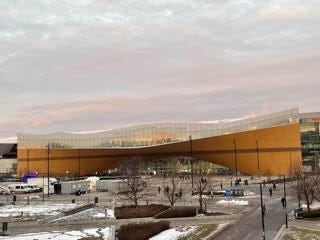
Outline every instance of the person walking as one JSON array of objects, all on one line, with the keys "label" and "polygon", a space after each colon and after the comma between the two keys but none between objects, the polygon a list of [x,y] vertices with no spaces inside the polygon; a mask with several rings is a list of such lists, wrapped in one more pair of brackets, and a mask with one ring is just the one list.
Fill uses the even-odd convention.
[{"label": "person walking", "polygon": [[272,197],[272,188],[270,186],[269,191],[270,197]]},{"label": "person walking", "polygon": [[281,200],[282,206],[284,209],[286,206],[286,200],[284,195],[282,198],[281,196]]},{"label": "person walking", "polygon": [[266,208],[265,204],[263,204],[262,209],[262,213],[265,218],[266,215]]},{"label": "person walking", "polygon": [[161,188],[162,187],[158,186],[158,194],[160,194],[161,190]]}]

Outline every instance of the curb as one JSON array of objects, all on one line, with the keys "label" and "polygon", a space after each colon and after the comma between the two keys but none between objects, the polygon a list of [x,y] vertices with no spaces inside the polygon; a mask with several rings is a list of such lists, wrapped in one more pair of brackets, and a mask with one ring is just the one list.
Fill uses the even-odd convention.
[{"label": "curb", "polygon": [[272,239],[275,240],[279,240],[282,232],[283,232],[283,231],[285,227],[285,225],[282,225],[281,227],[274,238]]},{"label": "curb", "polygon": [[221,233],[226,230],[233,225],[231,223],[227,223],[226,225],[222,227],[218,230],[217,230],[214,232],[210,234],[204,238],[202,239],[204,240],[208,240],[215,237]]}]

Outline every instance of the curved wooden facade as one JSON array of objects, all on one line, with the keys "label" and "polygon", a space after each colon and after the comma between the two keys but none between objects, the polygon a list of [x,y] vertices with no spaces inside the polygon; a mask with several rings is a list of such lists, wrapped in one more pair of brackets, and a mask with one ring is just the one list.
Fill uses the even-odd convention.
[{"label": "curved wooden facade", "polygon": [[[278,175],[282,174],[289,175],[296,166],[301,164],[301,152],[300,129],[299,124],[291,124],[289,125],[269,128],[243,132],[206,138],[198,139],[192,141],[192,155],[193,157],[221,165],[233,169],[237,169],[241,172],[253,175]],[[50,176],[66,175],[67,170],[70,175],[87,175],[104,170],[117,168],[121,162],[133,156],[138,156],[147,161],[156,161],[157,158],[185,156],[189,157],[191,152],[190,141],[181,142],[149,147],[133,148],[97,149],[50,149],[48,154],[48,149],[18,149],[18,175],[22,175],[27,172],[37,172],[44,175],[48,174],[48,161]]]}]

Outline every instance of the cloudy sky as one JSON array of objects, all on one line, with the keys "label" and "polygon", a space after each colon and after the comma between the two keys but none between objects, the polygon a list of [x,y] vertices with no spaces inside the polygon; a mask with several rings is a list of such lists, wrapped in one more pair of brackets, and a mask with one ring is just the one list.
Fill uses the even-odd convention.
[{"label": "cloudy sky", "polygon": [[301,111],[320,111],[320,0],[267,0],[113,0],[0,0],[0,139],[14,137],[18,132],[87,131],[116,128],[135,124],[157,122],[177,122],[204,121],[262,114],[299,106]]}]

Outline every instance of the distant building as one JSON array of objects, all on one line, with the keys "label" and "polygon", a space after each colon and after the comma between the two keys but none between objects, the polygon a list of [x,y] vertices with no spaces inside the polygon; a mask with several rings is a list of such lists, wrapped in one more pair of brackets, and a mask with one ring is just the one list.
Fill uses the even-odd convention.
[{"label": "distant building", "polygon": [[292,174],[296,166],[301,166],[302,160],[307,164],[317,166],[318,153],[320,149],[319,140],[319,125],[320,113],[299,113],[298,107],[280,112],[250,118],[231,121],[224,121],[213,123],[170,123],[148,124],[107,131],[84,134],[69,133],[29,134],[18,134],[18,174],[22,175],[27,172],[37,172],[41,175],[47,175],[49,170],[50,176],[73,175],[86,175],[108,171],[118,170],[125,165],[127,161],[135,161],[143,171],[161,173],[172,171],[189,172],[192,164],[195,171],[214,171],[218,165],[243,173],[267,175]]},{"label": "distant building", "polygon": [[17,144],[8,143],[0,143],[0,176],[16,173],[17,167]]}]

